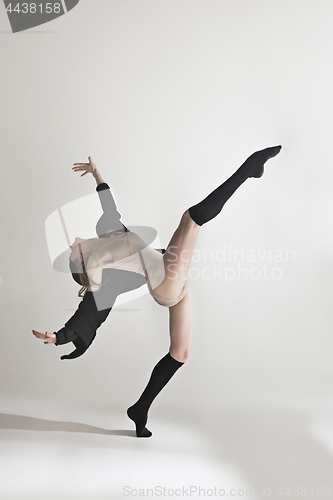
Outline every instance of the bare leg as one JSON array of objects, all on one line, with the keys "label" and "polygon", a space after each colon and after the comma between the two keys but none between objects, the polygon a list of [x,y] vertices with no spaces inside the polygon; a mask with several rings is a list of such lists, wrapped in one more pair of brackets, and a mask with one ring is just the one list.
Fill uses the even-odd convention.
[{"label": "bare leg", "polygon": [[154,290],[159,295],[168,299],[173,299],[178,297],[186,281],[191,260],[194,247],[201,227],[193,221],[187,209],[182,217],[179,225],[172,237],[163,256],[164,266],[164,280]]},{"label": "bare leg", "polygon": [[187,360],[189,355],[193,329],[193,305],[190,291],[189,289],[184,298],[174,306],[169,308],[169,320],[170,338],[171,342],[169,351],[171,356],[178,361],[183,363]]}]

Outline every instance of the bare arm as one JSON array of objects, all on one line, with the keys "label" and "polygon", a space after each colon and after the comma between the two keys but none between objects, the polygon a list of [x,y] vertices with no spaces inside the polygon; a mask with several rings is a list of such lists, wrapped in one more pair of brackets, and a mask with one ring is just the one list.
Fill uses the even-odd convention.
[{"label": "bare arm", "polygon": [[107,232],[111,230],[124,230],[125,227],[120,220],[121,216],[118,210],[109,186],[102,177],[90,156],[88,157],[89,163],[75,163],[72,169],[76,172],[83,171],[82,177],[88,173],[92,174],[96,181],[97,187],[96,187],[102,208],[104,213],[99,220],[96,227],[96,232],[99,237],[104,237]]},{"label": "bare arm", "polygon": [[104,183],[105,182],[101,176],[98,170],[96,168],[96,170],[93,174],[94,177],[96,181],[97,186]]}]

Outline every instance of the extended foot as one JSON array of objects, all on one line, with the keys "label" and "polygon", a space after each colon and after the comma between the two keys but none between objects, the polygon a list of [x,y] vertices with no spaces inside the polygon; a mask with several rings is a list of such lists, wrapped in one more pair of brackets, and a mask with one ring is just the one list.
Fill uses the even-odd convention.
[{"label": "extended foot", "polygon": [[147,417],[148,419],[147,413],[143,413],[138,410],[134,404],[133,406],[128,408],[127,410],[127,414],[130,419],[135,422],[137,438],[138,437],[148,437],[152,436],[152,433],[145,426],[147,422]]},{"label": "extended foot", "polygon": [[273,147],[270,147],[254,153],[247,159],[243,165],[248,171],[248,177],[254,177],[258,178],[262,176],[264,172],[264,165],[267,160],[277,155],[280,151],[282,147],[281,145]]}]

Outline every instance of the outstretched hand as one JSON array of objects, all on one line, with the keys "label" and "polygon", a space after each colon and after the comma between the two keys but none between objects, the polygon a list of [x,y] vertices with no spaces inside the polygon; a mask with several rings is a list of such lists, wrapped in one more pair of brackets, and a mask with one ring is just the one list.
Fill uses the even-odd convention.
[{"label": "outstretched hand", "polygon": [[93,175],[97,172],[97,168],[90,156],[88,157],[89,163],[74,163],[73,166],[72,170],[76,171],[75,172],[81,171],[85,172],[80,176],[82,177],[88,173],[92,173]]},{"label": "outstretched hand", "polygon": [[44,335],[43,333],[33,330],[32,331],[36,338],[42,339],[44,340],[44,344],[51,344],[56,343],[56,335],[51,333],[46,332]]}]

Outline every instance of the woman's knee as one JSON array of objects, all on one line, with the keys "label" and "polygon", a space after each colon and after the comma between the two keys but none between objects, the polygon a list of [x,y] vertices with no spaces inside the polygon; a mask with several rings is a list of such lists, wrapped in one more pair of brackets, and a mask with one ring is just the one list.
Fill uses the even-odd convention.
[{"label": "woman's knee", "polygon": [[174,350],[170,349],[170,354],[173,358],[182,363],[185,363],[188,359],[189,358],[190,350],[188,349],[181,349],[183,350],[178,349],[173,351]]},{"label": "woman's knee", "polygon": [[192,218],[190,214],[189,209],[187,209],[182,215],[180,222],[179,227],[186,227],[187,229],[196,230],[196,231],[202,227],[198,225]]},{"label": "woman's knee", "polygon": [[189,223],[187,222],[192,221],[192,219],[189,213],[189,212],[188,208],[182,215],[180,221],[180,223]]}]

